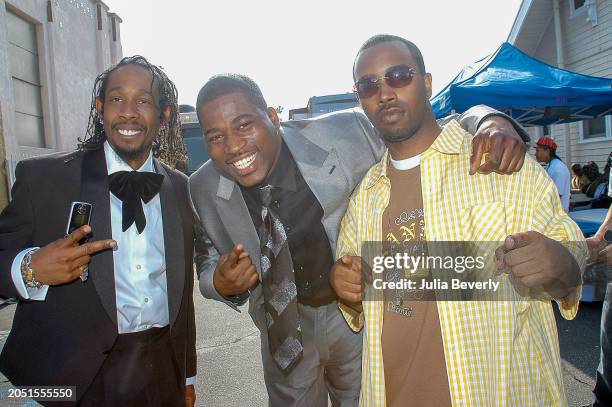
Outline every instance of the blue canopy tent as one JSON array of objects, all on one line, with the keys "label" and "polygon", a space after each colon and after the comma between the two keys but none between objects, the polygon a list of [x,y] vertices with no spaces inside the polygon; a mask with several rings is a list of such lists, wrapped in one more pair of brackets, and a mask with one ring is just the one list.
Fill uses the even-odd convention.
[{"label": "blue canopy tent", "polygon": [[448,85],[433,98],[431,102],[436,117],[442,117],[452,112],[460,113],[477,104],[485,104],[507,113],[524,125],[545,125],[570,122],[598,117],[612,112],[612,79],[588,76],[550,66],[526,54],[508,43],[503,43],[493,54],[465,67]]}]

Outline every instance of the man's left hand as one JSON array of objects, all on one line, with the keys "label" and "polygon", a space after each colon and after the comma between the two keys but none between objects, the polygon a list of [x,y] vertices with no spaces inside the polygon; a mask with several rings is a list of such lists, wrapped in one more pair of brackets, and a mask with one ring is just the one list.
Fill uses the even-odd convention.
[{"label": "man's left hand", "polygon": [[185,406],[188,407],[194,407],[196,398],[195,387],[194,385],[187,385],[185,391]]},{"label": "man's left hand", "polygon": [[[486,173],[493,171],[498,173],[507,174],[518,171],[522,168],[527,150],[527,146],[516,131],[510,121],[500,116],[489,116],[482,122],[473,138],[472,145],[472,152],[470,164],[470,176],[477,172]],[[485,156],[485,162],[482,163],[483,156]]]},{"label": "man's left hand", "polygon": [[507,236],[504,244],[496,250],[496,255],[498,271],[508,267],[510,275],[524,286],[530,288],[542,288],[554,298],[562,299],[580,284],[580,277],[579,268],[574,258],[562,244],[535,231],[528,231]]}]

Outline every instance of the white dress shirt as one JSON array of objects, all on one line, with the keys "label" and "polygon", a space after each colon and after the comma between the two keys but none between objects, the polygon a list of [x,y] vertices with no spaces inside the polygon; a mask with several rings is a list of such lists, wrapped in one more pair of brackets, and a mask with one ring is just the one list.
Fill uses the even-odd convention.
[{"label": "white dress shirt", "polygon": [[[154,327],[162,327],[169,324],[169,315],[163,227],[161,205],[159,194],[147,203],[142,203],[147,225],[140,235],[134,222],[124,233],[122,229],[122,201],[110,192],[110,206],[112,237],[117,243],[113,256],[118,330],[119,334],[142,331]],[[39,288],[26,288],[21,275],[21,263],[26,254],[36,248],[28,248],[17,255],[12,264],[11,275],[18,292],[24,299],[44,301],[49,286],[44,285]],[[104,149],[108,174],[120,171],[134,171],[105,141]],[[151,155],[137,171],[144,172],[155,172]],[[187,384],[193,384],[195,377],[187,379]]]},{"label": "white dress shirt", "polygon": [[[169,324],[169,316],[162,214],[159,193],[146,204],[142,203],[146,221],[146,228],[139,235],[134,222],[124,233],[122,229],[122,201],[109,191],[112,233],[112,237],[117,243],[117,248],[113,253],[118,329],[119,333],[137,332],[154,327],[162,327]],[[108,175],[120,171],[133,171],[106,142],[104,146]],[[147,159],[137,172],[154,172],[152,157],[150,153]]]}]

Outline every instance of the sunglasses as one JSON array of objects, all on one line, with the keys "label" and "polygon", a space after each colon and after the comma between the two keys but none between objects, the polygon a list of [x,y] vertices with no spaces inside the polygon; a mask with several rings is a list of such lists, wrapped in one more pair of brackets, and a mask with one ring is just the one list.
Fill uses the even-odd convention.
[{"label": "sunglasses", "polygon": [[381,86],[381,80],[384,80],[387,85],[393,88],[401,88],[409,85],[411,82],[415,73],[413,69],[407,65],[397,65],[388,69],[383,76],[377,77],[373,75],[367,75],[360,78],[354,85],[354,90],[360,98],[368,98],[377,94]]}]

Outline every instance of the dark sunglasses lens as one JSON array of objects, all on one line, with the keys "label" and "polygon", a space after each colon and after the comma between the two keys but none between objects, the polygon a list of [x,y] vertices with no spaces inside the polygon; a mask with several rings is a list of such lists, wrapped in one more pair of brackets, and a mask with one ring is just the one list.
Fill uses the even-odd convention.
[{"label": "dark sunglasses lens", "polygon": [[389,70],[385,75],[385,80],[388,85],[394,88],[400,88],[409,85],[411,81],[413,76],[412,69],[407,66],[399,66]]},{"label": "dark sunglasses lens", "polygon": [[361,78],[356,84],[356,89],[359,97],[363,98],[367,98],[372,96],[377,93],[378,89],[378,84],[375,78]]}]

